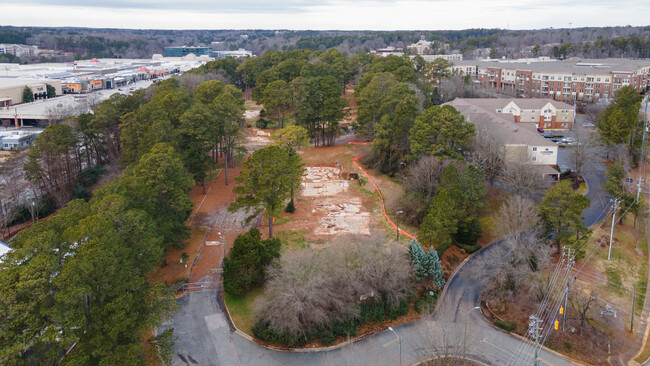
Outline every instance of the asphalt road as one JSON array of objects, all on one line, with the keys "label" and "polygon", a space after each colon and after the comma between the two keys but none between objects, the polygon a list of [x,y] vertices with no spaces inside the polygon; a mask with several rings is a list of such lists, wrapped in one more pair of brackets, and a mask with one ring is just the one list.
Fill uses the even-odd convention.
[{"label": "asphalt road", "polygon": [[[606,164],[601,161],[602,155],[597,151],[592,151],[588,157],[582,174],[588,184],[589,190],[585,197],[590,198],[590,206],[583,212],[583,218],[586,225],[589,226],[593,224],[601,218],[601,214],[608,209],[610,197],[602,191],[601,184],[604,179],[604,175],[606,168]],[[570,156],[572,147],[558,148],[558,164],[562,170],[569,169],[573,169],[573,165],[571,162]]]}]

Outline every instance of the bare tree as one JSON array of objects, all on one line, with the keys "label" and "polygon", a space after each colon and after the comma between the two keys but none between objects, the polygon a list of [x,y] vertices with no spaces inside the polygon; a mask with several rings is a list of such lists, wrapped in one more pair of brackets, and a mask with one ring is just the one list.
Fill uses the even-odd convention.
[{"label": "bare tree", "polygon": [[522,232],[532,229],[537,224],[538,216],[537,205],[530,199],[518,195],[514,195],[507,198],[498,211],[497,222],[495,232],[499,237],[510,237],[519,238]]},{"label": "bare tree", "polygon": [[500,149],[500,145],[494,137],[490,133],[486,125],[481,127],[472,141],[471,150],[469,157],[469,161],[481,169],[492,186],[494,184],[494,180],[500,176],[502,172],[504,164],[503,158]]},{"label": "bare tree", "polygon": [[589,324],[590,326],[595,327],[592,323],[594,320],[593,315],[594,309],[597,305],[597,295],[592,292],[588,293],[584,293],[580,290],[576,290],[570,292],[569,298],[572,309],[576,312],[578,317],[577,319],[580,320],[580,326],[584,327],[585,323]]},{"label": "bare tree", "polygon": [[532,165],[524,163],[519,163],[513,162],[505,165],[504,170],[500,178],[502,182],[507,184],[513,188],[515,194],[520,194],[531,195],[532,193],[541,191],[548,187],[550,183],[548,180],[543,179],[539,171]]},{"label": "bare tree", "polygon": [[504,237],[504,242],[498,250],[493,250],[478,258],[478,262],[473,265],[472,269],[475,273],[475,278],[481,278],[487,285],[486,296],[491,302],[514,296],[517,292],[524,289],[533,292],[537,292],[539,283],[543,283],[545,270],[550,267],[552,248],[541,238],[538,228],[538,219],[536,206],[533,201],[519,196],[515,196],[508,199],[499,210],[498,215],[496,232]]},{"label": "bare tree", "polygon": [[436,157],[431,155],[426,155],[419,159],[416,164],[409,167],[407,175],[406,188],[407,191],[415,191],[421,193],[429,201],[435,193],[436,188],[439,183],[443,168],[448,165]]},{"label": "bare tree", "polygon": [[477,335],[473,332],[468,332],[466,326],[456,326],[451,329],[446,327],[444,328],[434,321],[430,320],[426,320],[418,324],[417,332],[419,336],[416,338],[418,341],[414,348],[417,358],[427,360],[423,363],[428,366],[456,366],[472,364],[468,350],[478,342]]},{"label": "bare tree", "polygon": [[573,170],[576,175],[576,179],[574,179],[574,188],[577,188],[578,179],[577,178],[581,176],[593,166],[592,154],[597,143],[593,136],[592,132],[577,124],[574,129],[575,144],[569,148],[570,150],[569,156],[572,164]]}]

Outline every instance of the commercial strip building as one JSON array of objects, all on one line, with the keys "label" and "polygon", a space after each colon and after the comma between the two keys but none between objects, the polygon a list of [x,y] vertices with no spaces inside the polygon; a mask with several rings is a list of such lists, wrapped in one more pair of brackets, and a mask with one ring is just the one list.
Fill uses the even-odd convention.
[{"label": "commercial strip building", "polygon": [[210,58],[217,58],[215,59],[230,57],[251,57],[253,56],[252,52],[244,49],[232,50],[214,50],[213,48],[205,47],[183,46],[179,47],[164,47],[164,57],[176,57],[178,58],[192,56],[206,56]]},{"label": "commercial strip building", "polygon": [[54,87],[57,95],[62,95],[62,84],[60,80],[52,79],[40,79],[18,78],[5,78],[0,76],[0,109],[9,107],[15,104],[19,104],[24,102],[23,98],[23,94],[26,87],[30,88],[33,94],[34,100],[45,99],[47,96],[47,85]]},{"label": "commercial strip building", "polygon": [[[22,103],[22,93],[25,86],[30,86],[36,95],[37,99],[41,98],[39,89],[45,84],[49,84],[55,87],[57,95],[69,93],[74,94],[88,93],[96,90],[117,88],[139,80],[155,79],[172,74],[180,73],[204,64],[207,60],[193,58],[189,59],[169,59],[161,56],[155,59],[96,59],[80,61],[69,63],[50,63],[25,65],[11,64],[0,64],[0,108]],[[12,88],[11,92],[3,89]]]},{"label": "commercial strip building", "polygon": [[[489,139],[498,142],[501,155],[506,163],[523,163],[535,165],[543,176],[556,176],[560,174],[550,166],[557,165],[558,145],[550,140],[543,137],[532,128],[532,124],[517,123],[508,112],[499,112],[495,109],[496,103],[482,103],[486,99],[466,99],[459,98],[444,104],[455,107],[465,118],[469,122],[475,126],[478,135],[484,134]],[[494,98],[486,101],[496,101]],[[511,104],[507,99],[506,105]]]},{"label": "commercial strip building", "polygon": [[453,70],[466,75],[471,75],[482,84],[518,97],[549,98],[556,100],[590,102],[600,99],[612,98],[615,92],[625,86],[630,86],[640,92],[650,87],[650,60],[612,59],[603,59],[591,60],[574,58],[561,61],[547,58],[511,60],[502,59],[498,60],[458,60],[454,62]]}]

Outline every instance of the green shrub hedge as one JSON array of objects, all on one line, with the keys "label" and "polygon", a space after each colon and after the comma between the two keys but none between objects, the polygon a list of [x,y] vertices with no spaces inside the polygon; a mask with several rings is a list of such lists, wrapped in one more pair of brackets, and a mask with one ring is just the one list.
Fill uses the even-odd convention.
[{"label": "green shrub hedge", "polygon": [[481,249],[481,246],[477,244],[473,245],[469,245],[458,243],[455,244],[466,252],[466,253],[471,254]]},{"label": "green shrub hedge", "polygon": [[496,320],[494,324],[498,327],[509,332],[511,332],[515,330],[517,326],[516,322],[512,321],[508,321]]},{"label": "green shrub hedge", "polygon": [[428,292],[424,294],[424,298],[416,303],[415,306],[416,311],[420,314],[426,315],[431,314],[434,310],[437,303],[438,293],[434,291],[434,295],[432,297]]}]

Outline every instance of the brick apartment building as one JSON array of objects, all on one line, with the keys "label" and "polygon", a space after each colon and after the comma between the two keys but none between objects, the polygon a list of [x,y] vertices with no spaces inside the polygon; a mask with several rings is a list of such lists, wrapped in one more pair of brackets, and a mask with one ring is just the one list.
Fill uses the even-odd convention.
[{"label": "brick apartment building", "polygon": [[556,100],[571,102],[576,101],[590,102],[603,98],[612,98],[615,92],[625,86],[631,86],[640,92],[650,87],[650,60],[613,59],[585,60],[572,59],[561,61],[551,60],[547,58],[522,60],[501,60],[455,61],[452,69],[458,72],[475,77],[481,84],[493,87],[496,90],[521,97],[534,98],[549,98]]}]

